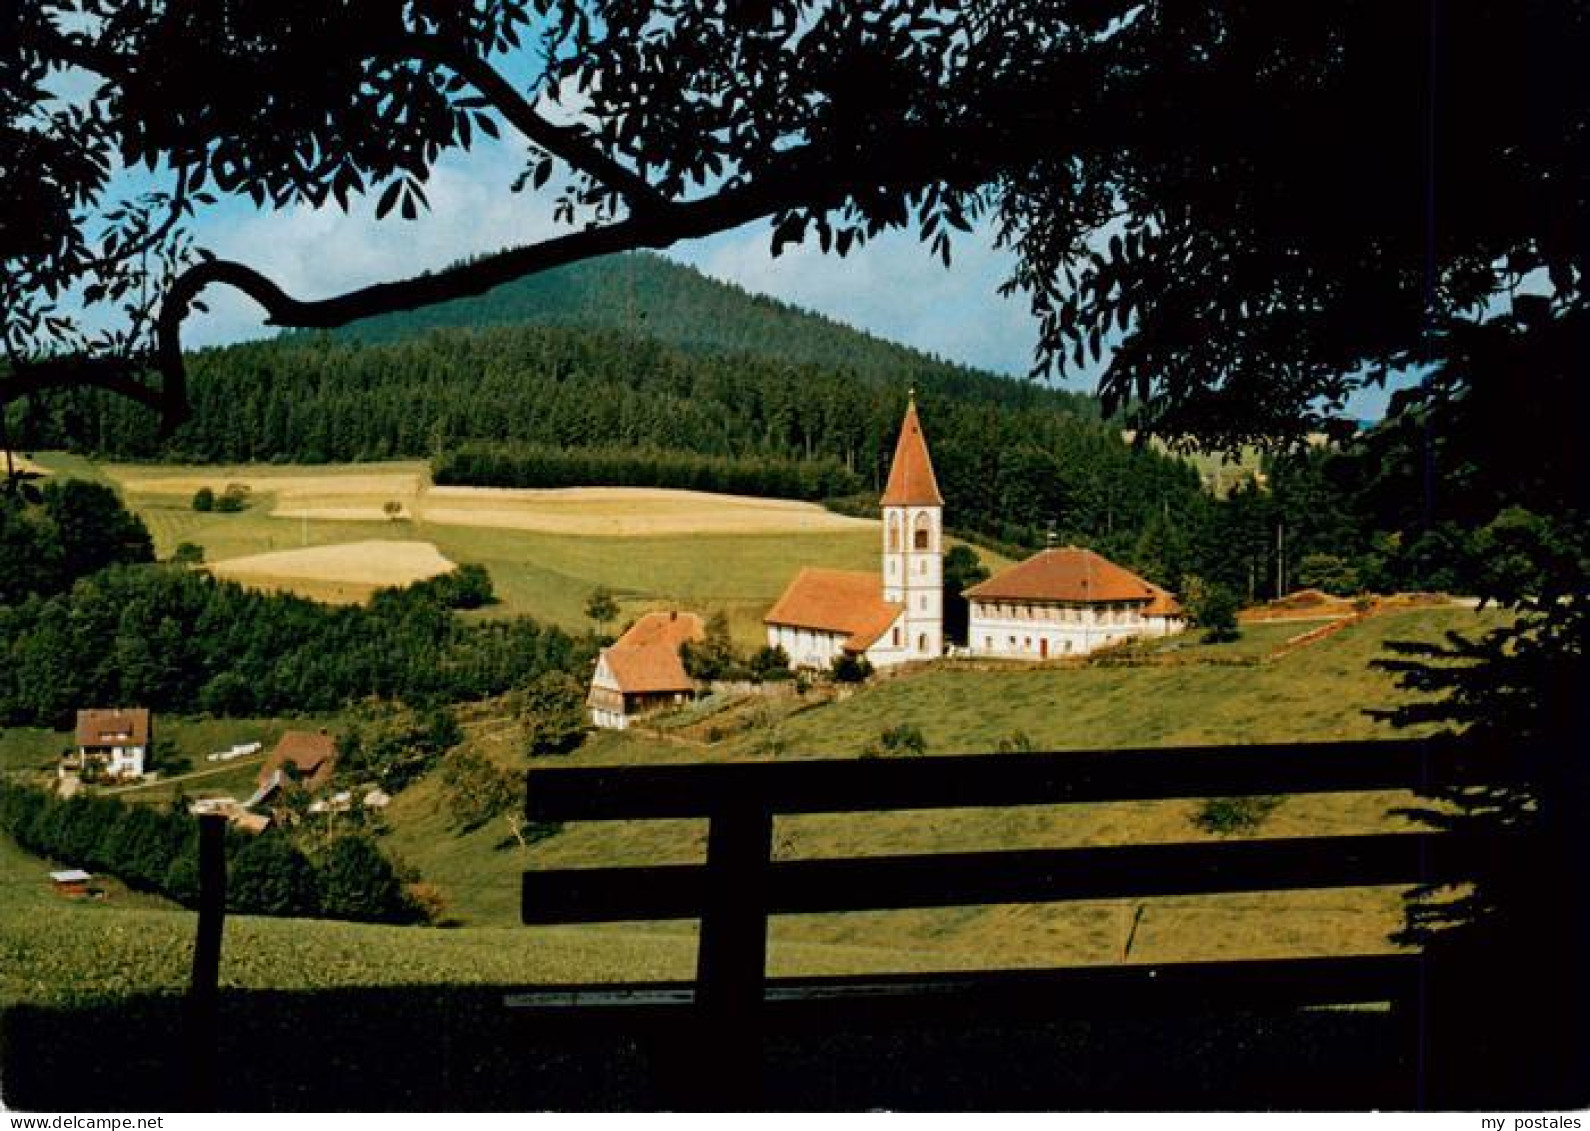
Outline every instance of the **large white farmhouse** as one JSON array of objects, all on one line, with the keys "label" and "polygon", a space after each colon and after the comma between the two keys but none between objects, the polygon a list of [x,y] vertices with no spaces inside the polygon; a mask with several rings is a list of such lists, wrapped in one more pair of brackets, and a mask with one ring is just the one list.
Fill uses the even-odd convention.
[{"label": "large white farmhouse", "polygon": [[1173,595],[1089,550],[1069,547],[1048,549],[965,591],[969,606],[968,650],[975,655],[1039,660],[1089,652],[1133,637],[1169,635],[1186,627],[1182,612]]},{"label": "large white farmhouse", "polygon": [[840,654],[866,659],[875,667],[935,658],[943,654],[942,502],[913,396],[908,405],[881,504],[883,522],[882,573],[807,568],[801,570],[765,617],[768,645],[783,647],[793,667],[825,668]]}]

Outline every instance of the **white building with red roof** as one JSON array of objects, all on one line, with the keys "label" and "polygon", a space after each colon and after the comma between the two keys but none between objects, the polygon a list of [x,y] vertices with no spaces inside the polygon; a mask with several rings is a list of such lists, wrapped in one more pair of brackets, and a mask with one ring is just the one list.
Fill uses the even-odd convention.
[{"label": "white building with red roof", "polygon": [[1185,628],[1183,612],[1172,594],[1087,549],[1067,547],[1048,549],[965,591],[969,610],[968,648],[975,655],[1038,660],[1086,653],[1135,637],[1167,635]]},{"label": "white building with red roof", "polygon": [[683,643],[705,639],[703,618],[694,613],[670,611],[646,613],[609,647],[600,652],[587,703],[594,726],[610,729],[626,729],[634,715],[688,701],[695,692],[695,681],[686,673],[680,651]]},{"label": "white building with red roof", "polygon": [[69,772],[89,773],[97,771],[113,779],[135,779],[144,776],[147,757],[152,747],[152,722],[150,710],[143,708],[119,708],[115,709],[85,709],[77,711],[74,750],[63,758],[59,772],[64,777]]},{"label": "white building with red roof", "polygon": [[800,571],[764,618],[769,645],[783,648],[793,667],[826,668],[840,655],[864,658],[876,667],[935,658],[943,654],[943,504],[913,396],[909,401],[881,502],[883,540],[881,573],[806,568]]}]

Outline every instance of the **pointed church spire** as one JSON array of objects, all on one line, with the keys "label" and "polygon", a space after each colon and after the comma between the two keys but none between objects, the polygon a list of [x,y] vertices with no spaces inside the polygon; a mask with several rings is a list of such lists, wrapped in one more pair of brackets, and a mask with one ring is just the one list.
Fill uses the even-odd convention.
[{"label": "pointed church spire", "polygon": [[943,499],[938,488],[926,442],[917,413],[913,386],[891,466],[888,482],[880,502],[882,506],[943,505]]}]

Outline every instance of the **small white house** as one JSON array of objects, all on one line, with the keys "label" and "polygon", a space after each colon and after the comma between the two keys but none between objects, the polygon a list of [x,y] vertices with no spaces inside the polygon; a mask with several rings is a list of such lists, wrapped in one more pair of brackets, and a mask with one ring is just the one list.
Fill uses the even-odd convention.
[{"label": "small white house", "polygon": [[82,772],[96,769],[112,778],[122,779],[143,777],[152,740],[151,714],[146,708],[128,709],[87,709],[78,711],[74,751],[63,759],[59,772],[63,777],[70,771]]},{"label": "small white house", "polygon": [[687,702],[695,695],[696,683],[684,669],[680,651],[683,643],[703,640],[706,627],[701,617],[691,612],[651,612],[638,619],[614,644],[600,652],[587,702],[591,722],[599,728],[623,730],[639,714]]},{"label": "small white house", "polygon": [[969,606],[968,650],[972,655],[1037,660],[1084,654],[1136,637],[1161,637],[1185,628],[1183,612],[1173,595],[1089,550],[1067,547],[1046,550],[965,591]]}]

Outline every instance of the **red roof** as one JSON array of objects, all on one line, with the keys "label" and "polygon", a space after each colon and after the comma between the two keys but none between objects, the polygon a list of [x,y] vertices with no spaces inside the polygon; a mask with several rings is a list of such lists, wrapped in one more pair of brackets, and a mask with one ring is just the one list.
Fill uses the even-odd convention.
[{"label": "red roof", "polygon": [[628,694],[691,691],[695,685],[683,666],[679,650],[683,642],[704,639],[705,627],[701,617],[693,613],[655,612],[641,617],[611,646],[603,651],[602,656],[619,690]]},{"label": "red roof", "polygon": [[123,745],[148,746],[150,730],[150,713],[146,708],[129,709],[86,709],[77,711],[76,732],[76,744],[80,747],[96,748]]},{"label": "red roof", "polygon": [[267,784],[274,772],[290,764],[301,781],[311,789],[318,788],[329,780],[336,756],[335,738],[323,730],[318,732],[304,731],[285,731],[278,743],[261,767],[257,779],[260,785]]},{"label": "red roof", "polygon": [[803,568],[763,619],[767,624],[845,634],[844,649],[851,652],[864,652],[896,621],[904,607],[881,599],[882,581],[879,574],[814,568]]},{"label": "red roof", "polygon": [[1040,601],[1070,603],[1100,603],[1153,602],[1169,594],[1127,570],[1089,550],[1067,547],[1046,550],[965,591],[965,597],[989,600]]},{"label": "red roof", "polygon": [[889,478],[880,502],[882,506],[943,505],[943,499],[939,491],[925,439],[917,413],[913,394],[908,406],[891,465]]},{"label": "red roof", "polygon": [[700,616],[694,613],[671,611],[646,613],[632,624],[614,643],[613,647],[637,647],[659,644],[671,645],[675,649],[687,640],[698,640],[704,638],[705,632],[704,622]]},{"label": "red roof", "polygon": [[1158,586],[1150,583],[1149,587],[1153,590],[1155,596],[1149,606],[1142,611],[1145,616],[1156,617],[1179,617],[1183,615],[1183,610],[1179,602],[1174,595]]}]

